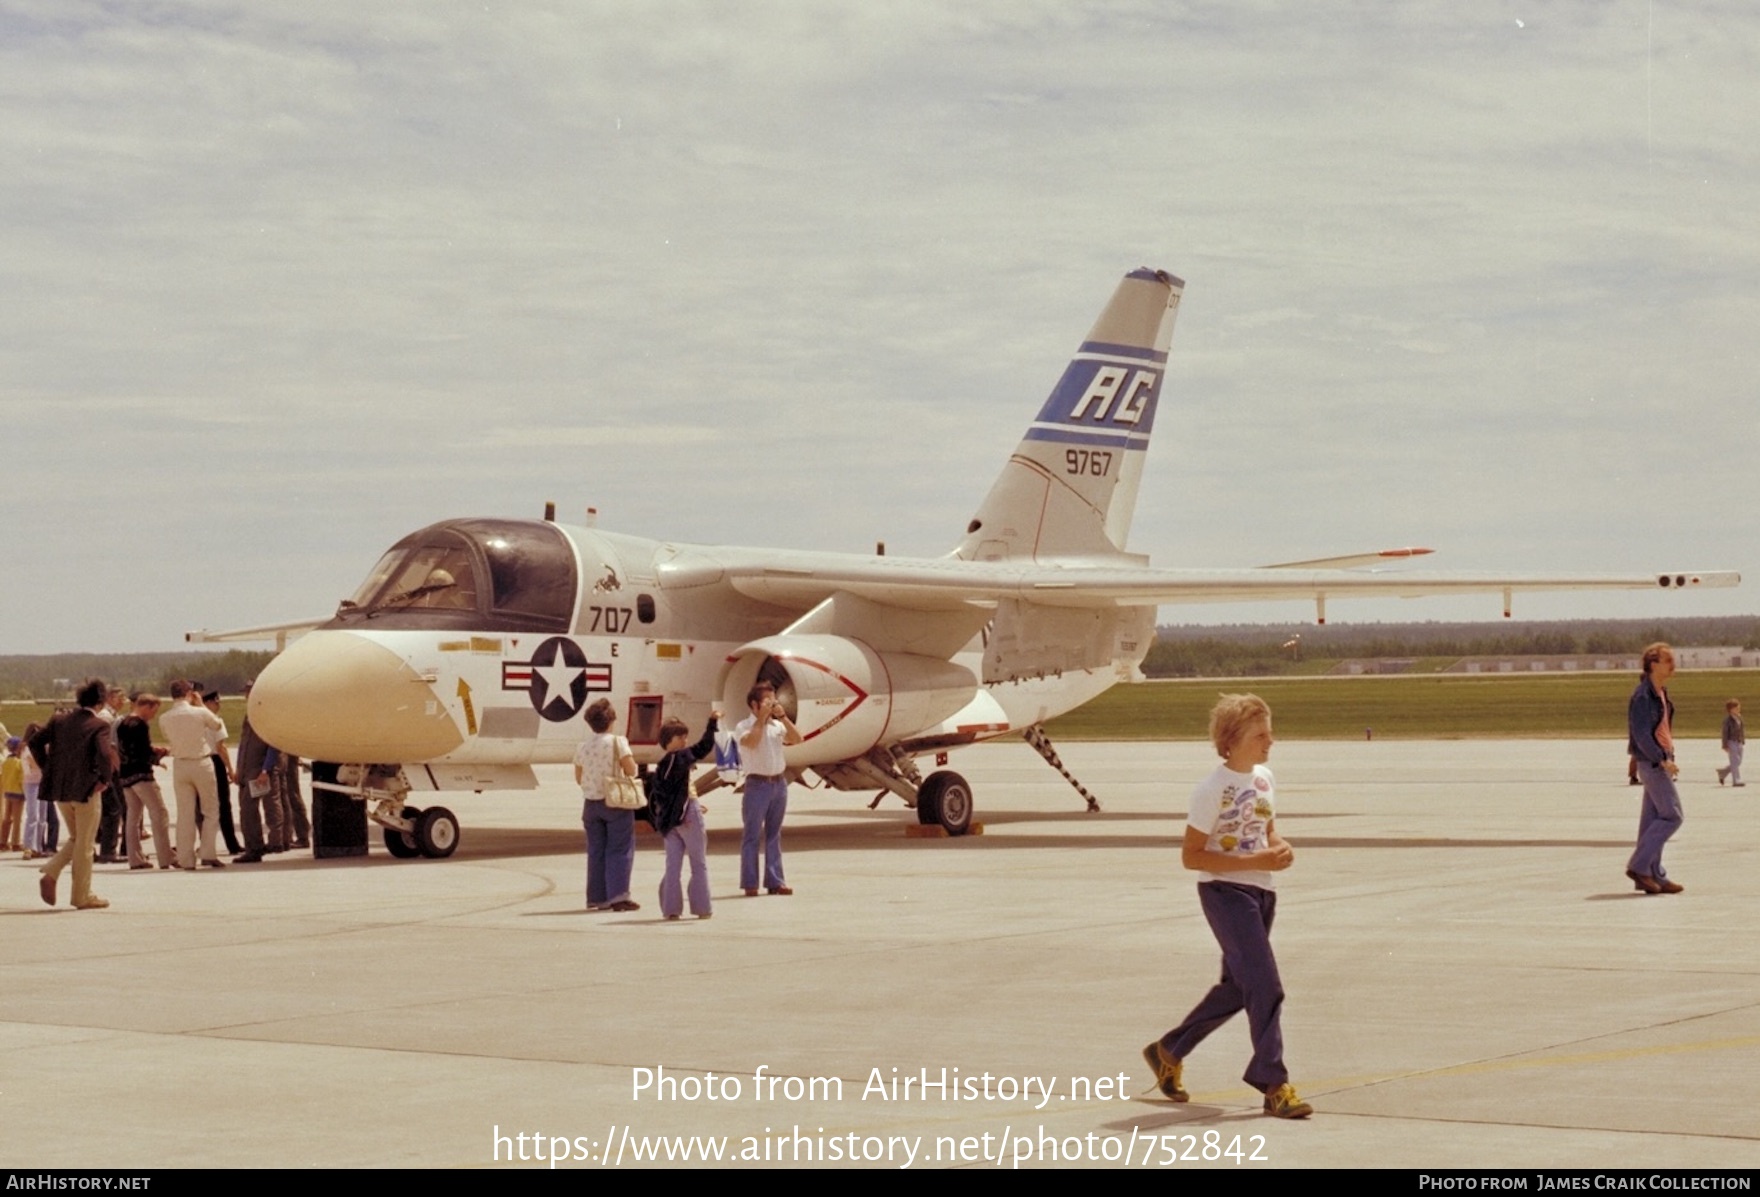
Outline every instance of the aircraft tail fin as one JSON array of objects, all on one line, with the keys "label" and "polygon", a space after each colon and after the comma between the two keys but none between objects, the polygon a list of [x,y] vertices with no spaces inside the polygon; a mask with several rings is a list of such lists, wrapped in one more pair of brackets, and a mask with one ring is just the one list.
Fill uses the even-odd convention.
[{"label": "aircraft tail fin", "polygon": [[984,500],[953,555],[967,560],[998,560],[1120,553],[1125,548],[1184,282],[1165,272],[1144,268],[1124,277]]}]

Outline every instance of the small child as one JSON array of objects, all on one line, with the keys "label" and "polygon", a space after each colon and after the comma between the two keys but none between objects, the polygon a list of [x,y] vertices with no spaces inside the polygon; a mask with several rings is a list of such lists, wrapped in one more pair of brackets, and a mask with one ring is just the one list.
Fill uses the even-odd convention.
[{"label": "small child", "polygon": [[689,906],[698,920],[711,918],[711,896],[706,864],[706,832],[699,803],[690,790],[693,765],[713,752],[720,711],[713,711],[704,734],[696,744],[688,746],[688,727],[680,718],[666,718],[660,730],[660,743],[665,755],[657,765],[653,775],[650,800],[654,829],[665,837],[666,869],[659,888],[660,911],[667,920],[678,920],[685,904],[680,882],[684,857],[690,860]]},{"label": "small child", "polygon": [[1726,702],[1726,716],[1722,726],[1721,744],[1728,757],[1728,766],[1717,770],[1718,781],[1721,787],[1727,777],[1733,786],[1744,786],[1740,773],[1745,744],[1745,730],[1741,714],[1740,700],[1732,698]]},{"label": "small child", "polygon": [[0,815],[0,850],[22,851],[21,837],[24,819],[25,799],[25,773],[22,755],[22,740],[19,736],[6,739],[6,756],[0,762],[0,792],[4,798],[4,811]]},{"label": "small child", "polygon": [[1314,1112],[1290,1084],[1283,1060],[1280,1016],[1284,993],[1269,939],[1276,903],[1274,874],[1291,866],[1294,853],[1275,828],[1274,779],[1264,765],[1273,744],[1270,708],[1261,698],[1250,695],[1223,695],[1210,713],[1210,737],[1223,763],[1197,787],[1190,800],[1181,857],[1183,867],[1200,872],[1199,903],[1223,951],[1221,979],[1178,1026],[1143,1049],[1163,1096],[1180,1103],[1190,1099],[1181,1084],[1184,1059],[1211,1033],[1243,1008],[1247,1011],[1254,1052],[1243,1079],[1264,1094],[1264,1112],[1280,1118],[1300,1119]]},{"label": "small child", "polygon": [[53,803],[39,797],[42,775],[41,768],[28,748],[29,741],[43,726],[34,721],[26,727],[22,737],[25,747],[22,753],[24,771],[25,813],[24,848],[23,859],[28,860],[45,856],[52,856],[57,849],[59,828],[58,817]]}]

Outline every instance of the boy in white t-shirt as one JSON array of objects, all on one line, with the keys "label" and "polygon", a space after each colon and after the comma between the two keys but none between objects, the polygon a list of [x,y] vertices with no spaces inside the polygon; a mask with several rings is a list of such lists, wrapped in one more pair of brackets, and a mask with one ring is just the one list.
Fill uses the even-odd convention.
[{"label": "boy in white t-shirt", "polygon": [[1275,830],[1274,776],[1264,766],[1273,743],[1270,708],[1261,698],[1250,695],[1223,695],[1210,714],[1210,737],[1223,763],[1196,788],[1190,800],[1181,857],[1184,867],[1199,872],[1199,902],[1223,952],[1222,978],[1175,1029],[1143,1048],[1162,1095],[1180,1103],[1190,1099],[1181,1084],[1184,1059],[1213,1031],[1244,1008],[1247,1012],[1254,1052],[1243,1079],[1264,1094],[1264,1112],[1281,1118],[1305,1118],[1313,1112],[1291,1086],[1282,1058],[1280,1015],[1284,994],[1269,937],[1276,904],[1274,875],[1293,863],[1293,851]]}]

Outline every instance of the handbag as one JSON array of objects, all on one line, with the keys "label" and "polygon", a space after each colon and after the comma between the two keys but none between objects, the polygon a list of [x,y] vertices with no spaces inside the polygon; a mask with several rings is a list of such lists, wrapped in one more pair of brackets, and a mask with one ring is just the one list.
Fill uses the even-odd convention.
[{"label": "handbag", "polygon": [[605,802],[608,809],[637,811],[647,805],[647,799],[637,778],[627,776],[617,767],[617,763],[629,752],[626,741],[620,736],[614,739],[613,771],[607,776],[605,784]]}]

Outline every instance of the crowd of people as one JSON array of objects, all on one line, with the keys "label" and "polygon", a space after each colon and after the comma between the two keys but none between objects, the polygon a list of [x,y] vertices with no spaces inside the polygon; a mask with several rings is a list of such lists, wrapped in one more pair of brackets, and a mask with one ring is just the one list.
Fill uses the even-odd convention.
[{"label": "crowd of people", "polygon": [[[270,854],[309,846],[310,823],[299,787],[297,758],[282,754],[256,736],[246,717],[234,760],[217,693],[187,679],[172,682],[168,701],[144,690],[131,696],[93,677],[77,689],[74,706],[8,740],[0,778],[6,809],[0,820],[0,848],[22,852],[25,859],[47,858],[39,888],[45,903],[56,905],[60,874],[72,869],[71,904],[77,909],[102,909],[109,903],[91,890],[93,865],[126,864],[129,869],[223,869],[217,846],[223,840],[233,863],[256,863]],[[169,761],[176,830],[157,777]],[[232,790],[238,791],[243,843],[236,837],[232,814]],[[152,742],[155,720],[164,745]]]},{"label": "crowd of people", "polygon": [[[233,753],[217,693],[189,680],[172,681],[168,699],[144,690],[130,696],[94,677],[77,689],[74,706],[8,740],[0,764],[0,848],[45,860],[40,887],[44,902],[55,905],[62,872],[73,870],[71,904],[77,909],[102,909],[109,903],[90,889],[93,865],[125,864],[130,869],[196,870],[226,868],[219,849],[222,842],[232,864],[256,864],[271,855],[310,846],[310,820],[298,781],[299,760],[260,739],[246,716]],[[598,700],[583,713],[590,730],[574,757],[575,781],[581,786],[588,858],[588,910],[639,911],[631,892],[637,810],[643,811],[665,842],[666,866],[659,890],[662,915],[680,919],[686,906],[699,920],[712,917],[703,809],[691,787],[693,767],[718,747],[743,760],[744,795],[741,882],[746,896],[758,895],[760,875],[770,895],[791,895],[782,866],[781,833],[788,796],[782,748],[802,738],[769,684],[761,683],[748,694],[749,715],[730,734],[720,732],[718,709],[694,744],[682,719],[670,718],[661,726],[662,759],[641,782],[627,739],[613,731],[616,715],[609,700]],[[168,769],[172,800],[168,806],[160,778]]]},{"label": "crowd of people", "polygon": [[[582,713],[590,732],[574,754],[574,777],[582,792],[587,854],[586,906],[589,911],[631,912],[641,908],[631,895],[637,812],[643,810],[665,843],[665,871],[658,890],[662,915],[669,920],[681,918],[686,901],[681,876],[685,862],[690,864],[689,905],[692,915],[703,920],[712,916],[702,807],[691,788],[693,766],[717,750],[721,712],[714,709],[701,736],[692,744],[687,724],[669,717],[660,728],[661,760],[639,785],[637,765],[627,739],[613,731],[617,716],[609,699],[599,699]],[[750,713],[723,740],[743,779],[741,889],[748,898],[759,894],[761,846],[764,892],[782,897],[794,894],[784,876],[781,841],[788,786],[783,749],[803,738],[769,683],[760,681],[746,695]]]}]

